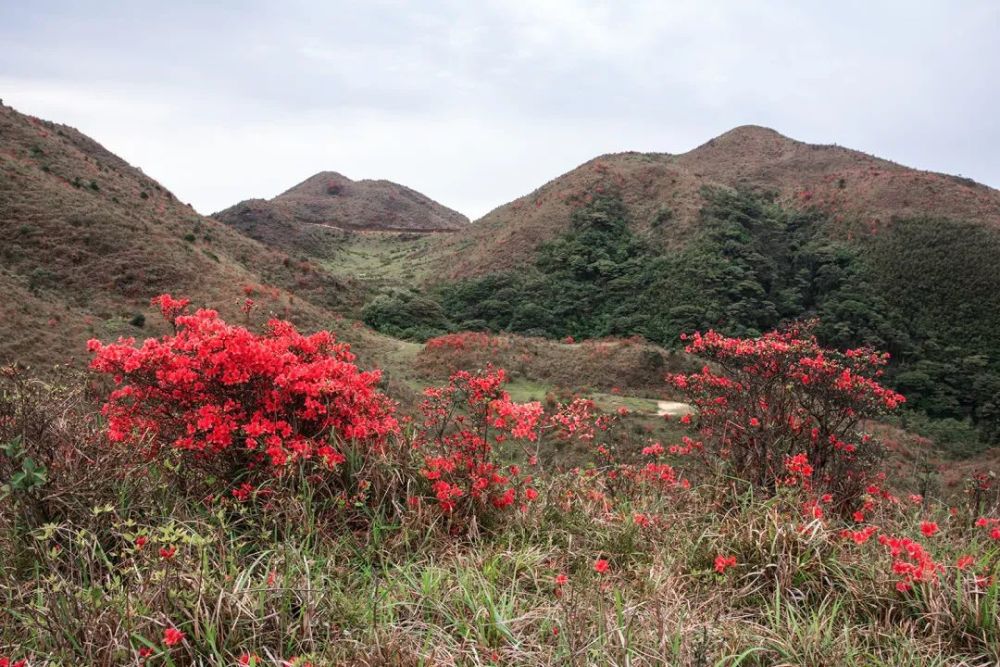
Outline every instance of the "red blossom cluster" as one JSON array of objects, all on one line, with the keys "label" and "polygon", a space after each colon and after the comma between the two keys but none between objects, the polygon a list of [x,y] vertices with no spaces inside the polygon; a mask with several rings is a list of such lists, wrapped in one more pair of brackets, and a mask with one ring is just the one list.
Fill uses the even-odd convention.
[{"label": "red blossom cluster", "polygon": [[983,517],[977,519],[975,526],[988,530],[989,537],[993,540],[1000,540],[1000,519]]},{"label": "red blossom cluster", "polygon": [[163,295],[153,300],[174,325],[175,334],[145,341],[137,347],[133,338],[106,345],[94,339],[87,344],[94,357],[90,367],[113,377],[115,386],[103,408],[110,440],[144,447],[152,457],[165,445],[189,455],[190,460],[225,474],[228,480],[251,469],[269,468],[276,471],[297,460],[316,459],[331,467],[345,460],[339,446],[345,441],[356,441],[377,449],[387,435],[397,430],[393,403],[377,390],[380,373],[359,371],[347,344],[337,343],[328,331],[303,336],[288,321],[270,320],[261,335],[223,321],[215,311],[202,309],[191,315],[183,314],[188,301]]},{"label": "red blossom cluster", "polygon": [[447,334],[429,339],[425,344],[425,349],[430,350],[444,349],[449,350],[484,349],[492,349],[506,347],[507,341],[484,332],[459,332],[457,333]]},{"label": "red blossom cluster", "polygon": [[570,402],[559,405],[553,413],[548,416],[548,424],[552,427],[554,437],[564,440],[569,440],[573,439],[585,443],[592,442],[600,432],[606,432],[611,426],[615,419],[610,415],[598,414],[596,406],[592,400],[583,398],[576,398]]},{"label": "red blossom cluster", "polygon": [[[507,378],[503,369],[489,369],[476,373],[460,371],[452,375],[447,386],[427,388],[422,406],[423,421],[414,445],[423,456],[422,476],[429,482],[440,509],[453,516],[478,514],[491,507],[500,510],[535,500],[539,493],[531,486],[533,478],[517,465],[504,465],[495,446],[509,441],[537,442],[543,411],[540,403],[516,404],[502,387]],[[529,460],[537,460],[537,456],[529,455]]]},{"label": "red blossom cluster", "polygon": [[721,554],[716,556],[714,563],[714,568],[717,573],[722,574],[729,568],[737,565],[737,558],[734,556],[725,556]]},{"label": "red blossom cluster", "polygon": [[866,475],[876,452],[868,436],[860,432],[861,421],[898,407],[905,398],[877,382],[889,357],[867,348],[839,352],[822,348],[810,333],[811,323],[802,327],[768,333],[756,339],[729,338],[713,331],[692,334],[685,350],[710,361],[699,373],[670,375],[667,380],[697,408],[696,418],[681,419],[682,423],[696,423],[704,442],[733,469],[734,474],[770,491],[790,481],[834,491],[841,510],[862,494]]},{"label": "red blossom cluster", "polygon": [[173,627],[167,627],[163,633],[163,642],[166,647],[174,646],[184,641],[185,637],[185,633]]},{"label": "red blossom cluster", "polygon": [[879,530],[877,526],[870,525],[858,531],[854,531],[847,529],[843,529],[840,533],[841,538],[852,540],[855,544],[860,545],[864,544]]},{"label": "red blossom cluster", "polygon": [[901,578],[896,584],[897,591],[904,592],[910,590],[914,582],[929,582],[934,580],[938,572],[942,570],[942,566],[936,563],[923,545],[916,541],[905,537],[898,537],[883,535],[879,537],[879,543],[887,549],[892,559],[892,572]]}]

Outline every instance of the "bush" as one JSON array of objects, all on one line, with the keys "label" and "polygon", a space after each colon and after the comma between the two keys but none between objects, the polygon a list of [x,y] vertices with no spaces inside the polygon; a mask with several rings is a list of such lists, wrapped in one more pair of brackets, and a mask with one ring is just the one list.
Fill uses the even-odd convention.
[{"label": "bush", "polygon": [[193,315],[183,314],[189,302],[164,295],[153,300],[176,333],[135,346],[134,339],[121,339],[110,346],[91,340],[92,368],[113,377],[116,387],[109,395],[102,411],[108,420],[108,437],[114,442],[139,447],[152,459],[173,451],[189,467],[207,472],[229,483],[246,476],[279,475],[296,461],[317,461],[329,470],[344,461],[342,442],[360,442],[376,451],[397,427],[392,403],[376,389],[381,373],[359,371],[347,344],[337,343],[328,331],[304,337],[290,323],[271,319],[261,335],[226,323],[213,310],[199,310]]},{"label": "bush", "polygon": [[[537,491],[531,487],[532,476],[524,474],[522,466],[505,464],[494,445],[506,443],[537,443],[543,412],[541,404],[536,402],[523,404],[514,403],[502,388],[507,376],[502,369],[474,372],[460,371],[452,375],[447,386],[426,389],[421,409],[424,419],[415,444],[423,459],[422,475],[430,484],[440,510],[460,526],[467,526],[474,517],[478,523],[500,512],[537,499]],[[537,452],[523,451],[529,466],[537,463]]]},{"label": "bush", "polygon": [[707,359],[713,365],[704,367],[700,373],[671,375],[670,380],[698,410],[697,426],[709,449],[724,461],[732,474],[771,494],[786,482],[790,474],[806,478],[817,488],[832,493],[838,508],[849,509],[862,494],[881,456],[875,443],[859,429],[861,421],[897,408],[906,399],[877,383],[889,356],[865,347],[841,352],[822,348],[806,327],[768,333],[756,339],[727,338],[715,332],[695,333],[685,350]]},{"label": "bush", "polygon": [[15,366],[0,367],[0,518],[18,519],[24,527],[33,528],[48,522],[89,516],[92,505],[109,500],[117,493],[110,488],[121,481],[116,477],[128,452],[109,452],[103,445],[96,417],[85,394],[85,386],[78,374],[65,371],[47,381],[32,377]]},{"label": "bush", "polygon": [[405,339],[422,340],[442,334],[450,329],[450,323],[441,305],[434,300],[409,292],[400,291],[392,294],[378,296],[363,308],[362,318],[365,323],[373,328],[386,334]]}]

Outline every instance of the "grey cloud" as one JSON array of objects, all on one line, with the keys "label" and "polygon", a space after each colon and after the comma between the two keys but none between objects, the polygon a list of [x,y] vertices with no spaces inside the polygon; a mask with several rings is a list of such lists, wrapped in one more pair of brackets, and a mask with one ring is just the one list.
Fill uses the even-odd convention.
[{"label": "grey cloud", "polygon": [[385,177],[405,183],[475,217],[602,152],[626,149],[683,152],[736,125],[759,122],[800,140],[846,145],[919,167],[959,173],[999,186],[997,82],[1000,78],[1000,5],[989,2],[932,3],[852,1],[843,3],[662,1],[594,2],[551,0],[468,2],[80,2],[40,0],[0,5],[0,96],[21,110],[75,125],[159,179],[207,213],[249,196],[271,196],[320,169],[334,169],[355,177]]}]

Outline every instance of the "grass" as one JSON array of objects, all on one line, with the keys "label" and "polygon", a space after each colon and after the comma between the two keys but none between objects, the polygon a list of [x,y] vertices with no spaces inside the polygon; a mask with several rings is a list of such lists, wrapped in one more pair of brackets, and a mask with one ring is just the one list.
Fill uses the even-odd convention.
[{"label": "grass", "polygon": [[[999,657],[996,583],[983,596],[967,596],[963,578],[906,597],[877,575],[877,552],[859,559],[823,526],[805,534],[795,529],[793,504],[736,497],[730,512],[705,511],[716,494],[707,489],[646,504],[668,518],[663,529],[643,531],[617,515],[629,516],[630,507],[616,503],[608,513],[587,502],[567,512],[548,502],[492,533],[469,540],[450,539],[438,525],[376,520],[364,532],[336,530],[308,492],[268,516],[249,505],[211,507],[180,499],[166,483],[156,483],[123,497],[117,506],[95,507],[89,519],[47,524],[6,542],[2,584],[4,616],[0,639],[4,652],[53,659],[32,664],[129,664],[139,646],[157,647],[152,664],[233,664],[244,651],[270,658],[304,656],[317,665],[560,665],[564,664],[813,665],[985,664]],[[985,612],[962,631],[934,605],[935,594],[955,605],[978,601]],[[721,576],[712,570],[711,559],[718,551],[737,554],[739,565]],[[165,653],[160,637],[167,626],[183,629],[185,644]],[[591,563],[600,555],[613,564],[605,576],[594,572]],[[573,480],[555,476],[544,489],[551,494]],[[164,561],[156,549],[175,544],[178,555]],[[570,578],[558,596],[553,580],[560,571]],[[138,533],[150,536],[144,548],[134,546]],[[965,539],[956,527],[946,541]]]},{"label": "grass", "polygon": [[555,387],[544,383],[523,378],[519,378],[508,383],[505,387],[513,400],[517,402],[523,402],[544,401],[547,394],[549,394],[555,391]]},{"label": "grass", "polygon": [[[918,539],[942,567],[934,580],[899,593],[888,553],[874,538],[860,546],[839,536],[853,521],[804,517],[801,489],[764,496],[694,460],[675,460],[691,487],[630,484],[591,451],[574,451],[577,472],[551,463],[551,442],[543,441],[543,468],[533,483],[541,496],[525,509],[465,526],[454,525],[427,499],[412,505],[387,486],[360,486],[347,498],[295,474],[273,481],[268,492],[241,504],[226,494],[206,499],[203,489],[212,481],[193,478],[170,457],[149,461],[107,443],[80,386],[32,385],[34,392],[0,391],[0,428],[11,415],[42,443],[53,443],[45,486],[6,497],[0,507],[0,656],[31,657],[33,666],[138,664],[138,650],[152,649],[146,665],[234,665],[246,653],[266,664],[358,665],[988,665],[1000,660],[1000,542],[988,538],[960,503],[952,515],[944,503],[875,502],[867,519],[885,533]],[[607,444],[623,458],[635,447],[636,421]],[[548,387],[520,381],[513,392],[529,399]],[[168,627],[185,632],[184,642],[167,648],[162,635]],[[391,478],[404,481],[417,462],[390,465]],[[942,532],[923,538],[919,524],[936,519]],[[720,573],[713,566],[717,555],[732,556],[737,563]],[[954,564],[962,554],[975,554],[975,566],[961,571]],[[598,557],[611,563],[603,575],[593,568]],[[995,493],[985,513],[997,514]],[[160,549],[176,549],[168,559]]]},{"label": "grass", "polygon": [[343,235],[339,240],[329,259],[321,263],[331,274],[360,281],[373,290],[389,288],[411,288],[423,283],[433,268],[429,254],[435,246],[437,237],[433,235],[406,234],[397,232],[355,232]]}]

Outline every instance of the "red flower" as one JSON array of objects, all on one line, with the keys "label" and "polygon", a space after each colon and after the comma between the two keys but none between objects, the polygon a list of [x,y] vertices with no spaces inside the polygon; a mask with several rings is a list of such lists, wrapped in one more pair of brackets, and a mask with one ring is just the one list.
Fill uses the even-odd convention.
[{"label": "red flower", "polygon": [[605,559],[597,559],[595,562],[593,567],[596,572],[600,574],[604,574],[609,568],[609,562]]},{"label": "red flower", "polygon": [[160,547],[159,552],[161,558],[168,560],[173,558],[176,552],[176,546],[171,546],[167,548]]},{"label": "red flower", "polygon": [[714,563],[715,571],[721,574],[724,573],[727,568],[735,566],[737,564],[737,560],[735,556],[724,556],[720,554],[716,556]]},{"label": "red flower", "polygon": [[560,587],[564,585],[569,582],[568,576],[564,573],[559,573],[554,579],[556,586]]},{"label": "red flower", "polygon": [[345,459],[331,443],[343,440],[364,443],[377,452],[386,437],[397,430],[393,403],[377,390],[380,372],[360,372],[348,347],[325,330],[305,337],[288,322],[271,319],[262,335],[224,322],[215,311],[202,309],[193,314],[183,314],[188,302],[165,295],[154,300],[174,326],[174,334],[147,340],[139,347],[129,338],[105,346],[96,340],[87,344],[94,356],[90,367],[113,377],[116,385],[102,408],[110,441],[146,447],[151,457],[167,446],[184,454],[192,465],[210,465],[223,456],[247,470],[280,469],[299,460],[313,459],[332,469]]},{"label": "red flower", "polygon": [[185,637],[185,633],[175,628],[171,627],[165,629],[163,635],[163,643],[167,646],[174,646],[184,641]]},{"label": "red flower", "polygon": [[139,535],[141,536],[136,537],[134,541],[135,547],[138,549],[142,549],[148,541],[147,537],[143,535]]},{"label": "red flower", "polygon": [[930,537],[936,534],[940,530],[936,522],[931,522],[925,521],[920,524],[920,530],[926,537]]},{"label": "red flower", "polygon": [[[878,384],[882,368],[888,363],[888,357],[865,348],[843,351],[823,348],[809,330],[816,325],[809,323],[751,338],[731,338],[714,331],[689,335],[686,351],[707,360],[700,372],[668,375],[668,380],[694,408],[705,451],[725,462],[731,462],[743,479],[754,479],[767,489],[780,485],[818,486],[819,494],[830,492],[845,504],[854,501],[867,470],[859,453],[866,440],[857,433],[864,421],[900,406],[904,397]],[[774,435],[765,443],[760,442],[759,433],[764,430]],[[795,471],[785,471],[781,465],[784,458]],[[746,428],[731,428],[734,423]]]},{"label": "red flower", "polygon": [[974,556],[968,555],[964,555],[957,560],[956,566],[959,570],[963,570],[972,565],[977,561]]}]

